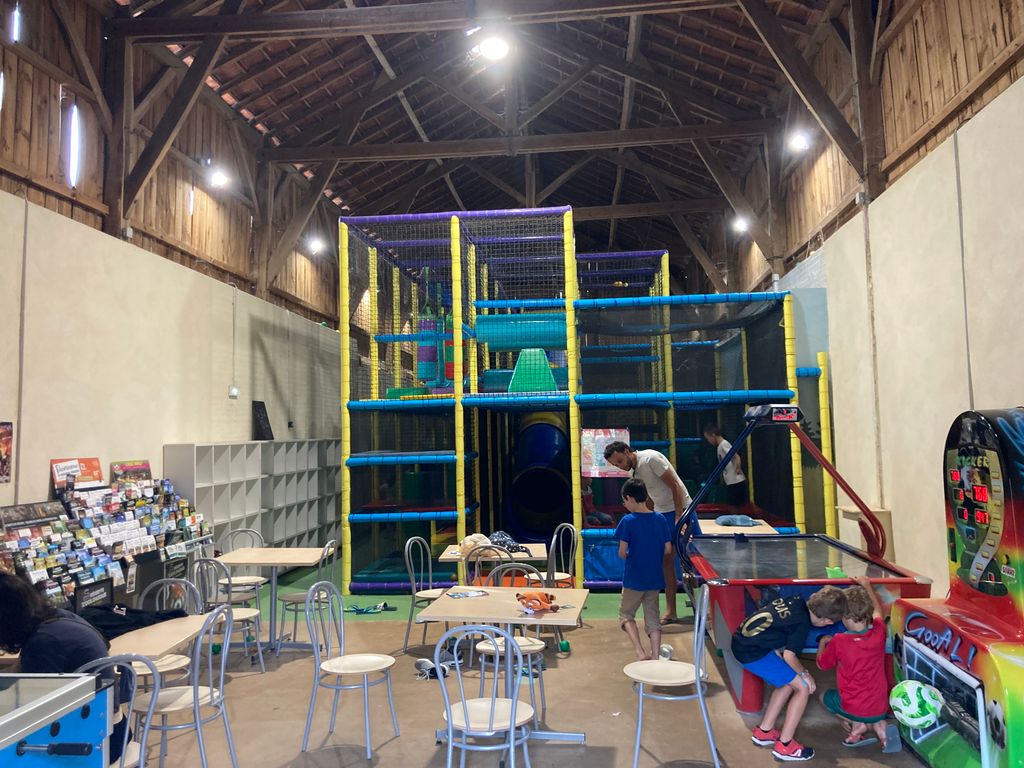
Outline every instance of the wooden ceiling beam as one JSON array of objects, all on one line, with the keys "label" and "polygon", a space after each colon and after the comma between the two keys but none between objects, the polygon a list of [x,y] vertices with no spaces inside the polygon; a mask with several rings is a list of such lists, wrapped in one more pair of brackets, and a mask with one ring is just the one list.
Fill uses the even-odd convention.
[{"label": "wooden ceiling beam", "polygon": [[636,173],[649,179],[654,178],[662,184],[680,190],[707,196],[710,188],[699,187],[692,181],[665,170],[664,168],[642,160],[635,152],[622,153],[606,150],[596,153],[598,157],[614,164],[619,164]]},{"label": "wooden ceiling beam", "polygon": [[77,24],[65,0],[50,0],[52,9],[57,18],[76,66],[92,91],[103,131],[108,137],[114,128],[111,110],[99,81],[98,74],[89,57],[81,29]]},{"label": "wooden ceiling beam", "polygon": [[564,33],[553,33],[534,29],[524,36],[545,50],[563,56],[568,52],[582,59],[592,61],[599,66],[613,71],[622,76],[631,78],[659,90],[667,95],[672,94],[709,113],[732,119],[741,119],[752,116],[749,112],[740,109],[704,92],[689,86],[683,82],[628,62],[616,52],[594,46]]},{"label": "wooden ceiling beam", "polygon": [[132,121],[136,122],[150,110],[160,96],[176,81],[178,71],[171,67],[164,67],[153,76],[136,97]]},{"label": "wooden ceiling beam", "polygon": [[592,61],[586,60],[568,78],[563,80],[552,90],[541,99],[522,113],[519,117],[518,129],[523,129],[574,88],[596,67]]},{"label": "wooden ceiling beam", "polygon": [[450,30],[461,30],[490,21],[510,25],[545,24],[644,14],[669,13],[731,5],[728,1],[693,0],[569,0],[553,3],[548,0],[442,0],[435,2],[323,10],[282,12],[273,14],[251,13],[231,19],[184,15],[156,18],[151,14],[133,18],[111,20],[108,26],[109,34],[153,42],[178,42],[214,35],[221,37],[243,37],[255,39],[286,38],[331,38],[372,34],[427,33]]},{"label": "wooden ceiling beam", "polygon": [[[728,286],[723,276],[709,256],[707,252],[689,223],[681,213],[672,213],[668,215],[673,225],[692,255],[701,265],[716,291],[720,293],[727,292]],[[672,198],[663,184],[656,178],[648,175],[648,181],[660,202],[670,202]]]},{"label": "wooden ceiling beam", "polygon": [[424,78],[478,114],[490,123],[501,130],[505,130],[506,122],[504,118],[473,95],[469,93],[460,86],[450,82],[434,73]]},{"label": "wooden ceiling beam", "polygon": [[527,196],[507,183],[497,175],[493,173],[476,161],[470,161],[466,163],[466,167],[507,195],[521,206],[528,207]]},{"label": "wooden ceiling beam", "polygon": [[422,166],[420,172],[415,172],[412,179],[408,182],[378,198],[370,200],[366,210],[361,210],[360,214],[366,215],[379,213],[386,210],[391,206],[398,204],[424,187],[448,175],[462,167],[466,164],[467,160],[446,160],[440,166],[430,167],[426,165]]},{"label": "wooden ceiling beam", "polygon": [[[620,111],[619,130],[628,129],[632,111],[635,88],[635,81],[627,76],[624,80],[622,103]],[[636,57],[639,47],[641,32],[641,17],[632,15],[629,20],[629,25],[627,33],[626,62],[632,64]],[[625,174],[625,168],[619,164],[616,168],[616,176],[612,192],[611,207],[618,205]],[[610,250],[615,242],[617,222],[613,217],[610,222],[607,246]]]},{"label": "wooden ceiling beam", "polygon": [[[212,37],[203,42],[166,110],[124,183],[123,209],[126,213],[167,153],[199,96],[225,44],[224,37]],[[246,0],[226,0],[220,13],[226,17],[240,13]]]},{"label": "wooden ceiling beam", "polygon": [[421,80],[466,49],[464,34],[457,33],[442,38],[422,52],[425,57],[422,61],[406,71],[399,74],[395,79],[376,86],[352,104],[344,106],[339,115],[321,122],[304,130],[287,142],[287,146],[306,146],[336,132],[348,119],[351,113],[357,111],[361,114],[403,91]]},{"label": "wooden ceiling beam", "polygon": [[762,0],[736,0],[793,87],[823,129],[859,174],[862,170],[862,150],[860,140],[800,52],[787,37],[777,18]]},{"label": "wooden ceiling beam", "polygon": [[721,197],[714,198],[671,200],[644,203],[573,207],[573,222],[660,217],[674,214],[720,212],[729,208],[728,201]]},{"label": "wooden ceiling beam", "polygon": [[546,186],[540,190],[537,196],[537,203],[538,205],[549,197],[560,188],[588,164],[597,158],[594,154],[586,154],[574,162]]},{"label": "wooden ceiling beam", "polygon": [[716,124],[687,125],[676,128],[647,128],[618,131],[597,131],[568,134],[517,136],[488,139],[452,140],[424,143],[360,144],[349,146],[286,146],[263,149],[262,159],[273,162],[320,162],[331,158],[350,162],[385,162],[427,158],[479,157],[560,152],[685,143],[703,139],[720,139],[759,136],[778,128],[778,120],[767,119]]}]

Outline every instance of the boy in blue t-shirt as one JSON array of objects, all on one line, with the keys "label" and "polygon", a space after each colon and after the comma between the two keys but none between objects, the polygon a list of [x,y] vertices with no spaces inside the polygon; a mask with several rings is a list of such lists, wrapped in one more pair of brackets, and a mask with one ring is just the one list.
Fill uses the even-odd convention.
[{"label": "boy in blue t-shirt", "polygon": [[[662,564],[664,556],[671,554],[671,531],[664,515],[654,513],[646,504],[648,496],[645,484],[638,479],[629,479],[622,485],[622,502],[629,513],[619,523],[614,536],[619,542],[619,557],[625,560],[622,594],[619,612],[620,625],[632,641],[638,660],[657,659],[661,641],[661,622],[659,612],[659,594],[665,585]],[[644,649],[635,619],[636,611],[642,604],[645,629],[651,644],[651,654]]]}]

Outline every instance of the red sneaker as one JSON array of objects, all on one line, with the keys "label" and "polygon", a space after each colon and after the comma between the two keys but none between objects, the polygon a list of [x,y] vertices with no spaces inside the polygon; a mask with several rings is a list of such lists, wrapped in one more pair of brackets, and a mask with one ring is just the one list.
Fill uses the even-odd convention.
[{"label": "red sneaker", "polygon": [[758,726],[753,729],[751,739],[755,745],[763,747],[771,747],[778,741],[780,734],[777,729],[763,730]]},{"label": "red sneaker", "polygon": [[776,741],[773,747],[772,752],[773,757],[779,761],[806,761],[811,760],[814,756],[814,750],[809,747],[805,747],[794,739],[787,744],[784,744],[780,741]]}]

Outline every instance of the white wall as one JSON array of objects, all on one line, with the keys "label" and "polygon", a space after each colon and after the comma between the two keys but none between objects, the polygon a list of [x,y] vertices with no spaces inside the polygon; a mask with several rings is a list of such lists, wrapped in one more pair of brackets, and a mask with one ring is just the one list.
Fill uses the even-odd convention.
[{"label": "white wall", "polygon": [[[1024,402],[1020,385],[1024,371],[1024,342],[1018,330],[1024,294],[1021,245],[1024,241],[1024,219],[1019,210],[1020,189],[1024,189],[1024,153],[1018,140],[1024,123],[1024,82],[1020,80],[826,242],[837,466],[869,504],[892,509],[896,561],[935,579],[937,594],[944,594],[947,580],[942,485],[942,451],[948,427],[959,413],[970,408],[1003,408]],[[877,371],[870,354],[877,346]]]},{"label": "white wall", "polygon": [[[19,345],[21,319],[20,304],[24,250],[23,238],[26,202],[0,193],[0,287],[0,421],[15,421],[15,438],[18,438],[17,407],[20,364]],[[0,506],[14,503],[13,473],[18,469],[15,465],[12,469],[12,482],[0,484]]]},{"label": "white wall", "polygon": [[[99,456],[106,474],[113,459],[148,458],[159,474],[164,443],[238,440],[251,438],[250,400],[265,400],[277,439],[338,435],[339,345],[337,333],[239,291],[235,340],[236,381],[242,392],[238,400],[227,398],[232,376],[232,287],[101,233],[15,197],[0,193],[0,236],[6,245],[9,230],[25,230],[24,364],[20,374],[21,402],[17,403],[19,372],[5,361],[17,358],[17,337],[0,327],[0,354],[6,363],[0,373],[0,420],[16,418],[17,489],[0,485],[0,503],[40,500],[47,496],[49,459],[60,456]],[[0,298],[7,317],[18,318],[22,248],[0,250]]]}]

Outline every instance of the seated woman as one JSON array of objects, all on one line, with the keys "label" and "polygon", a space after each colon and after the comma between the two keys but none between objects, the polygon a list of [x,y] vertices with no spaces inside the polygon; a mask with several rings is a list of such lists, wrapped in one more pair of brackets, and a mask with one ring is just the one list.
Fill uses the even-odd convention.
[{"label": "seated woman", "polygon": [[[109,646],[101,634],[90,624],[75,614],[55,607],[25,578],[0,573],[0,649],[13,653],[20,653],[20,667],[22,672],[43,674],[72,673],[84,663],[107,657]],[[115,725],[108,745],[111,763],[120,759],[128,719],[122,718]]]}]

